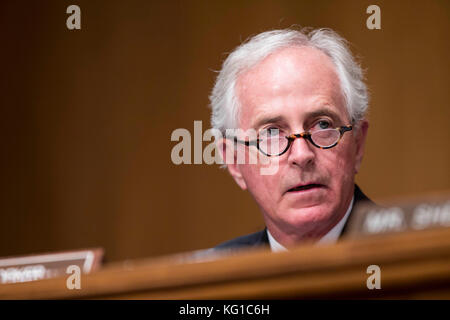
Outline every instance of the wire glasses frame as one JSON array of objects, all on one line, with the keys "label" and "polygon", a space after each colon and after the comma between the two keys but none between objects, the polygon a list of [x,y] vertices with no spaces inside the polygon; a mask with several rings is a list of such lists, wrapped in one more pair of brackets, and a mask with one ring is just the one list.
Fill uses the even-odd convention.
[{"label": "wire glasses frame", "polygon": [[[284,136],[288,141],[285,148],[280,152],[276,154],[271,154],[261,148],[261,141],[264,140],[259,138],[252,141],[246,141],[240,140],[236,137],[234,137],[234,142],[242,144],[246,146],[256,146],[259,151],[265,155],[270,157],[275,156],[280,156],[287,152],[290,147],[295,140],[299,138],[303,138],[307,140],[314,146],[321,149],[329,149],[335,147],[339,142],[343,136],[345,132],[350,131],[353,129],[352,125],[347,125],[334,128],[319,130],[313,132],[307,131],[297,134],[292,134],[288,136]],[[336,137],[330,136],[334,140],[330,140],[330,144],[325,145],[318,143],[318,135],[325,133],[331,133],[336,132]]]}]

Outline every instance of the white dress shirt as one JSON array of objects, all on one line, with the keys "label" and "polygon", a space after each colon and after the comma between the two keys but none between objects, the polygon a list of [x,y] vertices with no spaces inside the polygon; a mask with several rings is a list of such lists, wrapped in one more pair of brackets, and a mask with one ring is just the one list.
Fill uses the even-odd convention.
[{"label": "white dress shirt", "polygon": [[[346,213],[342,219],[326,234],[315,243],[317,244],[333,243],[336,242],[340,235],[349,216],[353,206],[354,198],[353,196]],[[287,249],[273,238],[268,229],[267,230],[268,238],[271,249],[273,252],[282,251],[286,251]]]}]

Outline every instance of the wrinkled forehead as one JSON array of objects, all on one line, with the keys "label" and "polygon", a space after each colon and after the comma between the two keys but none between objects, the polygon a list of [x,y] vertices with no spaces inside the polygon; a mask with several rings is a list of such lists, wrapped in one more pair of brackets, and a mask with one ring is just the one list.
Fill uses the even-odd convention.
[{"label": "wrinkled forehead", "polygon": [[272,112],[274,117],[279,116],[281,112],[289,111],[293,108],[298,113],[306,112],[311,113],[316,108],[321,108],[325,106],[329,109],[335,109],[336,113],[341,114],[344,118],[348,118],[347,111],[345,107],[339,80],[335,66],[330,58],[320,50],[310,47],[292,47],[279,50],[267,57],[251,69],[239,76],[237,83],[237,95],[240,102],[239,118],[242,125],[248,126],[263,113],[269,117]]}]

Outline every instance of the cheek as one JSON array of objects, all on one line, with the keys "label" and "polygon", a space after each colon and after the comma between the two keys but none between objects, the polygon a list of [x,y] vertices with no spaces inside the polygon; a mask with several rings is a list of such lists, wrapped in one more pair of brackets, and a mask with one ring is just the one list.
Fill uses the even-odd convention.
[{"label": "cheek", "polygon": [[354,178],[355,153],[354,149],[351,144],[346,144],[341,146],[341,148],[332,151],[335,152],[325,153],[321,159],[321,163],[318,163],[318,168],[324,168],[330,180],[329,182],[336,188],[340,188]]},{"label": "cheek", "polygon": [[257,165],[243,165],[241,171],[244,178],[247,184],[248,190],[259,204],[267,207],[269,207],[277,201],[276,196],[279,190],[279,174],[269,175],[261,175],[260,171],[261,167]]}]

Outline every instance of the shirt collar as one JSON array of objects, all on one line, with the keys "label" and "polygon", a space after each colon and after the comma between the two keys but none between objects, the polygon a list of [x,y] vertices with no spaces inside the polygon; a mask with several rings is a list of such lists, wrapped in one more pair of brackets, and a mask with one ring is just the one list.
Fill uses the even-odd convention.
[{"label": "shirt collar", "polygon": [[[342,219],[326,234],[315,243],[318,244],[323,244],[332,243],[336,242],[340,235],[343,229],[352,209],[354,200],[354,196],[353,196],[349,206],[346,213]],[[273,252],[282,251],[286,251],[287,249],[273,238],[268,229],[266,229],[270,246]]]}]

